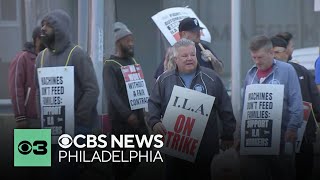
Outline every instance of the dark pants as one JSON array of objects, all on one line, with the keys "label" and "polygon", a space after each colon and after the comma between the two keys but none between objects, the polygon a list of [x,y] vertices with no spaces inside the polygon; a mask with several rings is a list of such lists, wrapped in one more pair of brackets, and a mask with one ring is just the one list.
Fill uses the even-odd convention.
[{"label": "dark pants", "polygon": [[257,180],[255,179],[264,180],[295,180],[295,166],[294,159],[295,161],[294,152],[292,155],[288,155],[283,152],[283,150],[281,150],[280,155],[258,155],[242,156],[240,157],[241,167],[241,172],[243,179],[250,180]]},{"label": "dark pants", "polygon": [[[85,150],[83,149],[78,149],[73,145],[68,149],[63,149],[58,146],[60,145],[53,145],[52,148],[53,155],[52,160],[52,168],[51,177],[49,177],[53,180],[57,180],[57,179],[61,180],[80,179],[81,175],[81,174],[85,169],[84,170],[85,165],[90,165],[90,163],[83,163],[75,162],[75,158],[71,158],[70,162],[66,159],[61,160],[61,162],[59,162],[59,150],[63,150],[70,151],[72,152],[70,154],[74,155],[76,150]],[[75,135],[80,134],[86,135],[92,133],[92,129],[90,128],[85,127],[81,126],[76,126],[76,130]],[[80,142],[82,143],[80,144],[84,143],[86,142]]]},{"label": "dark pants", "polygon": [[[125,180],[129,178],[136,170],[138,167],[140,163],[138,158],[134,158],[131,162],[116,162],[112,163],[112,169],[115,180]],[[123,127],[115,129],[112,129],[112,134],[118,137],[121,135],[130,134],[139,135],[139,137],[142,137],[142,135],[146,135],[149,136],[148,130],[146,126],[144,126],[137,128],[131,128],[127,126],[128,127]],[[138,151],[140,151],[144,154],[145,154],[147,150],[152,150],[145,147],[141,148],[142,149],[138,148],[137,143],[138,142],[134,141],[135,148],[130,149],[117,147],[112,150],[120,151],[124,151],[125,153],[123,154],[127,154],[130,150]]]},{"label": "dark pants", "polygon": [[313,147],[313,143],[303,141],[301,145],[300,151],[301,152],[296,154],[296,161],[295,165],[296,169],[296,174],[297,180],[310,180],[312,176],[314,163],[314,158],[313,151],[314,151]]},{"label": "dark pants", "polygon": [[210,160],[206,163],[194,163],[184,160],[172,157],[173,156],[166,156],[165,163],[166,180],[176,180],[180,179],[187,180],[194,180],[198,179],[205,180],[211,180],[210,171]]}]

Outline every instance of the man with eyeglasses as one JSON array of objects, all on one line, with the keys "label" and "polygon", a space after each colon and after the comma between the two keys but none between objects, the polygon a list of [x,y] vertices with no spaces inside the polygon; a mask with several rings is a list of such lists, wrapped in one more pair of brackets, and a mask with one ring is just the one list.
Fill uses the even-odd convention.
[{"label": "man with eyeglasses", "polygon": [[290,47],[288,45],[287,41],[279,36],[275,36],[271,38],[273,46],[273,50],[275,58],[284,62],[291,64],[294,68],[299,78],[300,85],[302,97],[303,101],[311,103],[315,117],[311,113],[307,122],[306,128],[304,134],[300,150],[300,152],[296,154],[295,159],[296,175],[296,179],[310,179],[312,175],[314,150],[313,145],[316,139],[316,121],[320,122],[320,97],[312,74],[303,66],[293,62],[289,62],[289,59],[291,59]]}]

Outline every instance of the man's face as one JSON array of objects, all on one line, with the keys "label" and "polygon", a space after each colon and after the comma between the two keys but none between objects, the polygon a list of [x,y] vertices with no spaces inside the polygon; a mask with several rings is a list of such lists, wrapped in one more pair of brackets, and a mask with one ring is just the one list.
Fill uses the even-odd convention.
[{"label": "man's face", "polygon": [[193,31],[182,31],[181,36],[181,38],[185,38],[190,40],[196,43],[200,43],[201,30],[195,30]]},{"label": "man's face", "polygon": [[178,47],[177,52],[175,59],[175,62],[178,68],[179,72],[186,73],[190,73],[194,71],[196,69],[197,65],[196,51],[195,46],[191,45],[187,46]]},{"label": "man's face", "polygon": [[124,37],[118,41],[119,48],[122,53],[124,57],[133,57],[134,55],[134,40],[132,35],[129,35]]},{"label": "man's face", "polygon": [[262,48],[256,51],[251,51],[251,55],[252,59],[258,68],[258,69],[265,70],[272,66],[274,55],[271,49],[268,49]]},{"label": "man's face", "polygon": [[282,61],[287,62],[289,56],[288,55],[287,49],[283,47],[273,47],[273,51],[275,59],[281,60]]},{"label": "man's face", "polygon": [[41,25],[41,39],[44,44],[47,45],[47,46],[53,44],[55,40],[55,36],[54,29],[47,21],[43,21]]},{"label": "man's face", "polygon": [[291,39],[288,44],[287,48],[287,52],[289,60],[292,59],[292,54],[294,50],[294,43],[292,39]]}]

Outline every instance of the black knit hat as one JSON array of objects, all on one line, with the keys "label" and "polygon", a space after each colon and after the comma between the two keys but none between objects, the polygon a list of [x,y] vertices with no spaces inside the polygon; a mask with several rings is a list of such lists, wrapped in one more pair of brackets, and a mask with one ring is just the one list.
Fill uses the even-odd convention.
[{"label": "black knit hat", "polygon": [[271,36],[271,40],[273,47],[280,47],[287,48],[287,44],[288,45],[286,41],[283,39],[277,36],[273,36],[272,38]]}]

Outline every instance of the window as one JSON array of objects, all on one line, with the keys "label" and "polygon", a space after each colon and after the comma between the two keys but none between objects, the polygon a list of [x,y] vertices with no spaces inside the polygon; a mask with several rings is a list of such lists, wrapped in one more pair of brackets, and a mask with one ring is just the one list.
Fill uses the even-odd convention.
[{"label": "window", "polygon": [[0,0],[0,21],[16,21],[17,19],[17,1],[15,0]]}]

